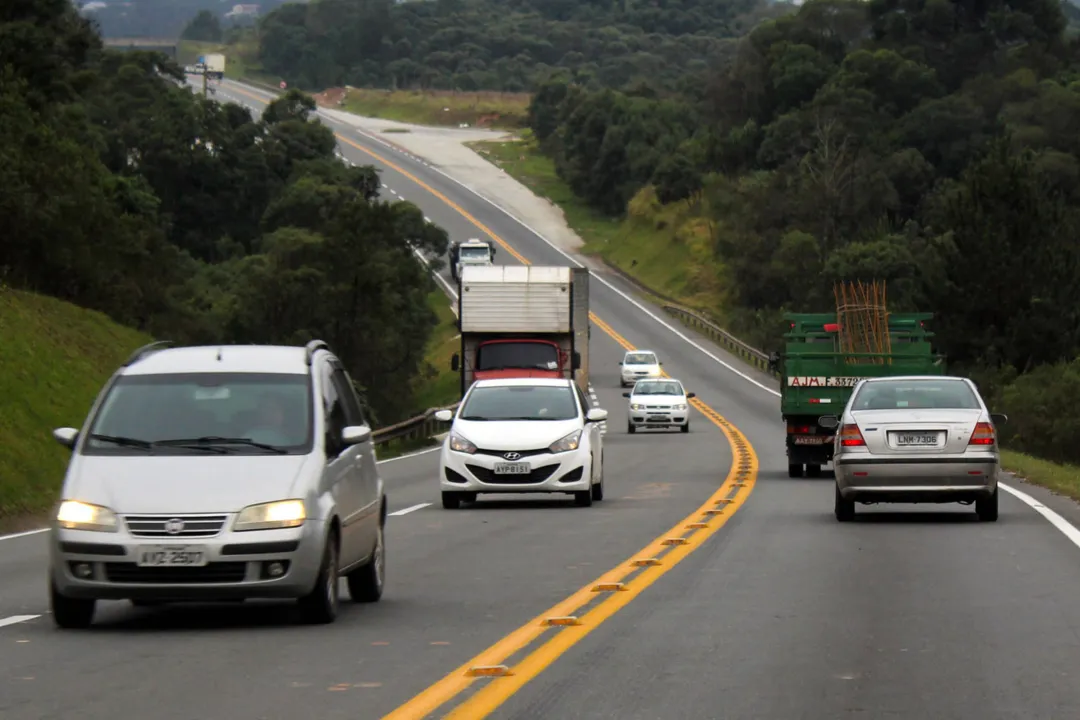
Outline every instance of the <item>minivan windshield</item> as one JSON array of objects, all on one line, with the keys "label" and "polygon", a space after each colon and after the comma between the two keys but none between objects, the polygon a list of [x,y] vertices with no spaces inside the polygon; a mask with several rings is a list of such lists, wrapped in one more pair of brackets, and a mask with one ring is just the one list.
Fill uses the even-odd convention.
[{"label": "minivan windshield", "polygon": [[516,386],[477,387],[472,390],[459,416],[461,420],[476,421],[521,420],[554,421],[575,419],[579,414],[571,387],[514,385]]},{"label": "minivan windshield", "polygon": [[670,381],[651,381],[647,382],[641,381],[636,384],[633,390],[633,395],[669,395],[680,396],[684,394],[682,387],[679,383]]},{"label": "minivan windshield", "polygon": [[624,362],[627,365],[653,365],[658,363],[655,355],[651,353],[631,353],[626,355]]},{"label": "minivan windshield", "polygon": [[890,409],[969,409],[973,410],[982,408],[976,396],[964,381],[953,379],[915,379],[911,380],[893,380],[865,383],[852,402],[852,411]]},{"label": "minivan windshield", "polygon": [[312,446],[312,408],[310,382],[308,375],[248,373],[194,373],[120,376],[116,381],[92,421],[82,452],[89,455],[186,454],[215,452],[221,454],[305,454]]}]

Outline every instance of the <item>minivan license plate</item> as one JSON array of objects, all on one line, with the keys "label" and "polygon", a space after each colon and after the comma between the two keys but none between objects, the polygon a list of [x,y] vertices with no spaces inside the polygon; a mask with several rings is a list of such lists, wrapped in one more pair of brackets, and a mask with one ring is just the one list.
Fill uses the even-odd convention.
[{"label": "minivan license plate", "polygon": [[903,446],[929,446],[936,445],[937,441],[937,435],[933,433],[904,433],[896,435],[897,444]]},{"label": "minivan license plate", "polygon": [[530,466],[526,463],[496,463],[494,467],[495,474],[514,474],[518,475],[529,474],[531,470]]},{"label": "minivan license plate", "polygon": [[141,567],[201,567],[208,564],[208,560],[204,551],[196,546],[139,546],[136,563]]}]

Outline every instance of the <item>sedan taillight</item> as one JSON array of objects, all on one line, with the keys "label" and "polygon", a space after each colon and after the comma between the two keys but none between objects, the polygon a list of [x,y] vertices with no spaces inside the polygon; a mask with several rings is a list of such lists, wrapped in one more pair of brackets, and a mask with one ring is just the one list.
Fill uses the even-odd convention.
[{"label": "sedan taillight", "polygon": [[845,447],[851,447],[866,446],[865,441],[857,425],[853,424],[846,424],[842,426],[839,434],[841,445]]},{"label": "sedan taillight", "polygon": [[996,440],[995,429],[991,423],[979,422],[976,425],[969,440],[969,446],[973,445],[980,446],[990,446],[995,444]]}]

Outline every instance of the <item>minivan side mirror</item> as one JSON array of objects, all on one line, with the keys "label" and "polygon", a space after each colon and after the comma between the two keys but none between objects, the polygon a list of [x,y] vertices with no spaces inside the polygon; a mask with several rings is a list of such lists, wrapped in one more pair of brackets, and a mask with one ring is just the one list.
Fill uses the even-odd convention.
[{"label": "minivan side mirror", "polygon": [[440,409],[434,413],[433,417],[438,421],[443,422],[450,422],[453,418],[453,411],[446,409]]},{"label": "minivan side mirror", "polygon": [[454,353],[451,359],[451,369],[454,373],[458,371],[460,366],[460,358],[458,354]]},{"label": "minivan side mirror", "polygon": [[73,449],[78,437],[79,430],[71,427],[61,427],[53,430],[52,435],[57,442],[68,449]]},{"label": "minivan side mirror", "polygon": [[344,445],[349,446],[359,444],[370,440],[372,436],[372,431],[370,427],[366,425],[361,425],[357,426],[347,426],[342,430],[341,439]]},{"label": "minivan side mirror", "polygon": [[692,399],[696,397],[696,393],[692,392],[686,394],[687,399]]},{"label": "minivan side mirror", "polygon": [[827,429],[832,429],[838,427],[839,423],[839,418],[834,415],[826,415],[818,417],[818,425]]},{"label": "minivan side mirror", "polygon": [[1008,420],[1008,415],[1001,413],[991,413],[990,417],[992,421],[995,425],[1003,425],[1007,424]]}]

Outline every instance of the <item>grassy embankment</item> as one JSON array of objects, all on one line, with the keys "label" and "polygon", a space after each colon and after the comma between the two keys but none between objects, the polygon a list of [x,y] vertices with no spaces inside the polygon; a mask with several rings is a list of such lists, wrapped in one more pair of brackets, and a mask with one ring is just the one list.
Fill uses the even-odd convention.
[{"label": "grassy embankment", "polygon": [[439,125],[456,127],[463,124],[473,127],[508,129],[520,128],[525,124],[530,97],[527,93],[391,90],[348,88],[341,109],[359,115],[421,125]]},{"label": "grassy embankment", "polygon": [[[133,350],[151,341],[150,337],[114,323],[103,315],[50,298],[0,287],[0,438],[0,533],[40,523],[39,515],[55,501],[70,453],[51,439],[52,428],[81,425],[100,387]],[[426,369],[415,385],[417,408],[449,405],[458,399],[456,376],[448,370],[457,332],[446,296],[436,290],[429,298],[441,321],[430,339],[425,365]],[[430,443],[390,443],[379,448],[380,458],[390,457]]]},{"label": "grassy embankment", "polygon": [[51,438],[51,429],[62,426],[80,426],[104,381],[133,350],[151,341],[147,336],[114,323],[100,313],[88,311],[51,298],[0,288],[0,438],[0,527],[13,528],[16,516],[32,516],[49,508],[61,484],[70,453]]},{"label": "grassy embankment", "polygon": [[[539,195],[552,201],[564,211],[568,224],[585,242],[584,250],[623,270],[644,285],[717,318],[723,318],[724,302],[723,290],[717,281],[722,270],[712,255],[708,228],[694,208],[684,203],[662,208],[648,191],[641,192],[631,203],[627,219],[619,220],[604,217],[575,197],[567,185],[556,174],[553,162],[542,154],[525,132],[521,142],[480,142],[471,144],[473,148]],[[1080,467],[1057,464],[1013,451],[1002,450],[1002,463],[1008,469],[1028,481],[1080,501]]]}]

